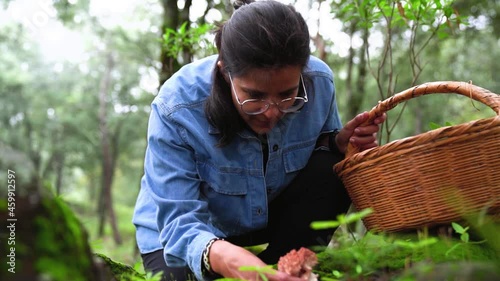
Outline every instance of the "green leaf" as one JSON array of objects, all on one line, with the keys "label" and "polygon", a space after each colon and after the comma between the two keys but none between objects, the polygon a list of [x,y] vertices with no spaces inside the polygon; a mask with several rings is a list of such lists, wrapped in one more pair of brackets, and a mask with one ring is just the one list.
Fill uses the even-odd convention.
[{"label": "green leaf", "polygon": [[369,208],[368,208],[358,212],[351,213],[347,215],[341,214],[337,216],[337,220],[335,221],[316,221],[311,223],[310,225],[312,229],[317,229],[315,230],[324,229],[335,228],[343,224],[348,224],[359,221],[360,220],[372,213],[373,213],[373,209]]},{"label": "green leaf", "polygon": [[350,3],[352,4],[345,5],[340,11],[340,13],[345,13],[355,11],[356,8],[354,4]]},{"label": "green leaf", "polygon": [[446,251],[445,256],[450,256],[448,255],[452,252],[462,244],[455,244],[455,245],[450,248],[450,249]]},{"label": "green leaf", "polygon": [[442,7],[441,1],[439,0],[434,0],[434,4],[436,5],[437,9],[441,9]]},{"label": "green leaf", "polygon": [[183,23],[178,30],[178,33],[182,35],[186,33],[186,29],[188,21],[187,23],[187,21]]},{"label": "green leaf", "polygon": [[345,223],[349,224],[350,223],[356,222],[364,218],[370,214],[373,213],[373,209],[369,208],[368,208],[358,212],[356,212],[348,214],[345,218]]},{"label": "green leaf", "polygon": [[452,227],[457,233],[461,234],[465,233],[466,230],[460,225],[458,223],[452,222]]},{"label": "green leaf", "polygon": [[340,271],[336,270],[334,270],[332,271],[332,275],[333,275],[337,278],[341,278],[343,275]]},{"label": "green leaf", "polygon": [[415,242],[410,241],[398,240],[394,242],[395,245],[400,246],[404,248],[413,249],[417,249],[421,248],[434,244],[438,242],[438,239],[434,237],[425,239]]},{"label": "green leaf", "polygon": [[241,271],[254,271],[260,273],[264,273],[275,274],[276,272],[272,267],[272,265],[268,265],[270,266],[264,266],[260,267],[256,266],[242,266],[238,268]]},{"label": "green leaf", "polygon": [[239,270],[242,271],[255,271],[260,277],[263,281],[268,281],[268,279],[265,273],[272,274],[276,274],[276,270],[273,269],[271,265],[262,267],[254,266],[243,266],[239,267]]},{"label": "green leaf", "polygon": [[361,265],[357,264],[355,268],[355,270],[357,274],[361,274],[362,273],[362,269]]},{"label": "green leaf", "polygon": [[469,234],[466,232],[461,235],[461,240],[466,243],[469,242]]},{"label": "green leaf", "polygon": [[434,130],[440,128],[442,127],[438,124],[434,122],[430,122],[429,126],[431,130]]},{"label": "green leaf", "polygon": [[443,10],[444,13],[447,18],[451,17],[451,16],[453,13],[454,12],[452,7],[450,6],[446,6],[448,7],[444,7]]},{"label": "green leaf", "polygon": [[167,31],[163,36],[163,38],[165,42],[169,41],[170,33],[168,31],[167,29]]},{"label": "green leaf", "polygon": [[340,226],[340,223],[337,221],[316,221],[311,223],[311,228],[316,230],[334,228]]},{"label": "green leaf", "polygon": [[326,281],[338,281],[341,279],[334,279],[326,277],[323,277],[322,275],[321,280]]}]

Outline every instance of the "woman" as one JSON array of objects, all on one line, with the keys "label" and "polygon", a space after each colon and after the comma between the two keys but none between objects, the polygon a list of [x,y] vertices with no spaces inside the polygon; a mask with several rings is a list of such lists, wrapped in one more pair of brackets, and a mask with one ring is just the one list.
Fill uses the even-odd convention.
[{"label": "woman", "polygon": [[[279,258],[292,249],[327,244],[333,231],[313,231],[309,226],[312,221],[335,219],[337,215],[347,211],[350,201],[340,181],[333,172],[332,166],[343,158],[348,141],[364,150],[376,146],[376,133],[385,116],[376,119],[372,125],[360,126],[367,118],[367,113],[360,114],[342,128],[337,108],[332,72],[324,63],[310,55],[308,28],[303,18],[290,6],[273,1],[248,2],[235,3],[236,11],[228,21],[218,29],[216,36],[218,54],[186,65],[166,82],[153,102],[148,131],[148,145],[145,157],[145,171],[133,219],[137,229],[137,241],[147,271],[161,272],[170,280],[202,279],[212,279],[223,276],[251,280],[258,280],[255,272],[239,271],[240,266],[263,266],[276,263]],[[243,246],[268,243],[267,249],[255,256]],[[301,280],[280,272],[268,275],[268,280]]]}]

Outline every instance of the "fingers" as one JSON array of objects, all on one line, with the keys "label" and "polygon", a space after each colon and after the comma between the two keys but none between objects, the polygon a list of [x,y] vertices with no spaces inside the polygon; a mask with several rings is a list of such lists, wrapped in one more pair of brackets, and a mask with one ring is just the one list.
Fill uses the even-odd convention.
[{"label": "fingers", "polygon": [[386,113],[383,113],[383,115],[379,116],[378,117],[374,119],[373,124],[379,125],[380,124],[384,122],[385,122],[385,121],[387,117]]},{"label": "fingers", "polygon": [[[363,123],[367,121],[369,117],[369,113],[365,111],[365,112],[359,114],[352,119],[343,126],[348,130],[353,130],[358,127],[359,127],[364,124]],[[386,113],[383,113],[382,115],[375,118],[371,124],[376,125],[378,125],[384,122],[386,122],[385,121],[387,117]]]},{"label": "fingers", "polygon": [[362,135],[353,135],[349,140],[351,143],[362,150],[378,146],[377,136],[376,133],[372,133],[374,134]]},{"label": "fingers", "polygon": [[368,112],[365,112],[361,113],[356,116],[344,125],[344,129],[351,131],[353,131],[358,127],[364,122],[368,119],[369,115]]},{"label": "fingers", "polygon": [[371,135],[376,134],[379,130],[379,126],[377,125],[368,125],[370,126],[359,127],[355,128],[353,134],[354,132],[354,135],[364,136],[367,135]]},{"label": "fingers", "polygon": [[[378,146],[377,135],[379,128],[379,124],[385,122],[386,118],[386,113],[374,119],[372,123],[368,125],[363,126],[359,126],[355,128],[352,135],[349,139],[349,142],[360,149],[361,151],[372,148]],[[365,118],[364,113],[359,119]],[[363,121],[361,122],[366,122],[366,119]],[[368,118],[368,116],[365,117]]]},{"label": "fingers", "polygon": [[386,113],[384,113],[380,116],[376,117],[373,121],[368,124],[364,124],[369,118],[369,112],[363,112],[354,117],[354,118],[345,124],[343,128],[337,136],[336,141],[339,151],[343,152],[346,150],[348,142],[359,148],[360,150],[364,150],[378,146],[377,138],[377,134],[379,130],[379,125],[385,121],[387,117]]}]

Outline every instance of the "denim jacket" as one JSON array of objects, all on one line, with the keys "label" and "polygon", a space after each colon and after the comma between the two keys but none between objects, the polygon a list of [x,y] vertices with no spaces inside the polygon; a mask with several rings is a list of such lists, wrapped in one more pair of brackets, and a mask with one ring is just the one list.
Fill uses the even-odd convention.
[{"label": "denim jacket", "polygon": [[261,143],[254,133],[246,130],[240,132],[229,145],[222,147],[216,146],[219,136],[218,130],[210,125],[204,111],[204,104],[211,91],[213,71],[217,56],[211,56],[185,66],[165,82],[153,103],[149,123],[143,176],[133,218],[136,229],[137,241],[141,254],[163,249],[167,266],[189,266],[198,279],[202,280],[202,252],[211,238],[233,236],[264,228],[267,223],[268,203],[280,193],[306,164],[315,147],[319,135],[342,127],[337,108],[332,70],[316,57],[311,57],[303,73],[310,78],[314,87],[307,87],[309,100],[299,112],[285,115],[267,135],[269,151],[266,169],[263,165],[263,152]]}]

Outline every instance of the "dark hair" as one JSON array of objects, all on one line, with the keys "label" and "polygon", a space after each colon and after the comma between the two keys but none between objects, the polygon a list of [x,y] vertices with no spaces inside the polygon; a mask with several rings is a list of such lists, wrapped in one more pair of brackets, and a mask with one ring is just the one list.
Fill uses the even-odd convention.
[{"label": "dark hair", "polygon": [[[230,19],[219,27],[215,36],[215,42],[219,53],[217,61],[221,61],[224,66],[224,72],[230,72],[233,77],[245,75],[250,70],[258,68],[271,69],[276,69],[288,66],[295,66],[306,67],[310,54],[310,39],[307,25],[302,16],[290,5],[286,5],[272,0],[268,1],[238,0],[234,4],[235,11]],[[236,134],[244,128],[245,124],[234,105],[232,99],[230,86],[224,77],[224,73],[215,64],[213,75],[213,86],[211,94],[207,101],[205,110],[210,123],[220,131],[221,135],[219,142],[220,147],[229,144]]]}]

